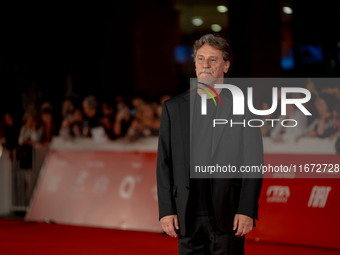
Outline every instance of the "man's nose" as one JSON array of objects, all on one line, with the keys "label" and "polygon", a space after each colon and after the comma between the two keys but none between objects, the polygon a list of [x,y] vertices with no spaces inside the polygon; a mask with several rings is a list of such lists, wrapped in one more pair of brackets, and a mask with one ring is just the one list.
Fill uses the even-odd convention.
[{"label": "man's nose", "polygon": [[210,66],[210,64],[209,59],[205,59],[203,63],[203,67],[205,68],[209,68]]}]

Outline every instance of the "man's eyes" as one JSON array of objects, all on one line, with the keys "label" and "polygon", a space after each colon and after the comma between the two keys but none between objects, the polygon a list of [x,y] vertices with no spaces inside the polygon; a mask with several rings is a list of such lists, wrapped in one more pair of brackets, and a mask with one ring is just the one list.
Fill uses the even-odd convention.
[{"label": "man's eyes", "polygon": [[[209,59],[210,62],[215,62],[213,63],[217,62],[217,59]],[[204,61],[204,58],[200,57],[198,57],[198,61]]]}]

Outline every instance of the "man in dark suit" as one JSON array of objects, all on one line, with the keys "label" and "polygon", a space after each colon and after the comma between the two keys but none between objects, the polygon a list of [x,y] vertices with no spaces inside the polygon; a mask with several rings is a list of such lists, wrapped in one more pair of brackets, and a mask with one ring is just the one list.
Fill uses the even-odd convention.
[{"label": "man in dark suit", "polygon": [[[176,237],[179,233],[179,254],[244,254],[244,236],[251,231],[257,218],[258,204],[262,183],[262,176],[236,173],[221,173],[214,176],[204,172],[197,174],[197,170],[209,165],[232,166],[239,170],[243,166],[260,166],[263,162],[262,136],[259,129],[242,125],[217,125],[213,127],[212,122],[213,118],[233,119],[234,123],[240,123],[250,118],[250,114],[232,116],[232,99],[226,90],[213,89],[213,85],[223,83],[223,78],[229,69],[231,60],[231,51],[227,42],[219,36],[208,34],[196,41],[194,45],[194,56],[198,87],[190,91],[165,102],[163,106],[158,149],[157,174],[157,181],[159,212],[159,218],[163,229],[169,236]],[[208,96],[213,94],[223,102],[223,107],[214,106],[212,97],[206,98],[209,115],[201,115],[201,99],[203,95]]]}]

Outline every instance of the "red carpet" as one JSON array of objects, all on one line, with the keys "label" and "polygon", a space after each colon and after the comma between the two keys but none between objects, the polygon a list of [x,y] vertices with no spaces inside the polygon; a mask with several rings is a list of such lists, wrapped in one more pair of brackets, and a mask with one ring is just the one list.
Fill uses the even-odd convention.
[{"label": "red carpet", "polygon": [[[134,254],[157,255],[177,255],[177,240],[160,234],[154,233],[116,230],[99,228],[73,226],[54,224],[36,223],[14,220],[8,220],[0,219],[0,254],[3,255],[52,255],[56,254],[61,255],[73,255],[77,254],[86,255],[92,255],[96,254],[104,255],[109,254],[130,255]],[[265,255],[269,254],[282,255],[302,255],[306,254],[311,255],[317,254],[328,255],[340,254],[339,250],[320,249],[285,245],[262,243],[257,243],[249,241],[246,244],[246,255]]]}]

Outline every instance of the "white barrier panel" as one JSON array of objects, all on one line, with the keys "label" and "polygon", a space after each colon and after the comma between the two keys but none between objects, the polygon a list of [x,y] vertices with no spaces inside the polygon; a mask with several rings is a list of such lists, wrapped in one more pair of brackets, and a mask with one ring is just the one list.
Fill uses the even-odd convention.
[{"label": "white barrier panel", "polygon": [[[64,145],[59,141],[54,144],[43,169],[27,218],[28,220],[41,221],[47,219],[61,223],[108,227],[124,229],[151,231],[161,231],[158,220],[158,215],[156,191],[156,149],[157,139],[147,139],[133,145],[124,141],[102,145],[93,143],[89,139]],[[337,232],[340,227],[340,223],[336,212],[340,210],[338,199],[340,195],[340,179],[297,179],[293,177],[289,179],[265,179],[260,199],[259,215],[260,219],[255,229],[247,238],[259,240],[336,248],[340,249]],[[340,156],[335,154],[325,154],[325,149],[314,139],[299,142],[313,144],[313,148],[306,149],[316,153],[321,148],[320,154],[311,154],[300,152],[300,154],[290,154],[282,149],[280,154],[265,154],[265,162],[273,165],[282,163],[288,160],[307,162],[313,160],[323,160],[340,163]],[[144,145],[149,151],[143,151]]]},{"label": "white barrier panel", "polygon": [[62,223],[86,225],[150,231],[161,231],[157,217],[156,180],[155,172],[156,153],[139,152],[97,151],[72,151],[52,150],[40,177],[39,183],[34,196],[27,219],[40,221],[46,219]]}]

